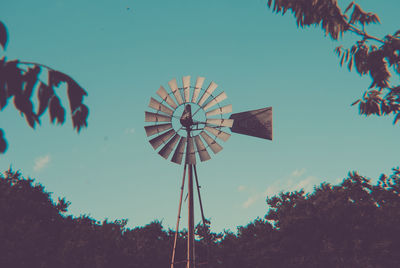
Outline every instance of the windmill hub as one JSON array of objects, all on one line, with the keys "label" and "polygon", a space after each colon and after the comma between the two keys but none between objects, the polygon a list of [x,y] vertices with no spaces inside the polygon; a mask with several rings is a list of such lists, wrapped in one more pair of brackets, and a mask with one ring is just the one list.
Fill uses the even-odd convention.
[{"label": "windmill hub", "polygon": [[180,119],[180,124],[188,130],[190,130],[192,125],[194,125],[193,119],[192,117],[191,106],[190,104],[186,104],[184,110]]},{"label": "windmill hub", "polygon": [[172,127],[174,131],[183,137],[188,137],[188,131],[190,131],[191,136],[195,136],[200,134],[200,133],[204,128],[207,118],[204,111],[202,109],[198,104],[189,102],[190,103],[183,103],[176,108],[172,116],[171,121]]}]

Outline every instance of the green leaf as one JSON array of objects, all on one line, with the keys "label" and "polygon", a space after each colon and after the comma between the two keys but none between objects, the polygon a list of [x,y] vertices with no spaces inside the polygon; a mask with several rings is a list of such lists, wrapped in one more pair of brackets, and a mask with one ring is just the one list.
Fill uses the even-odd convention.
[{"label": "green leaf", "polygon": [[400,119],[400,113],[396,113],[398,114],[396,116],[393,124],[396,124]]},{"label": "green leaf", "polygon": [[5,72],[5,60],[4,58],[0,60],[0,111],[7,105],[8,95],[6,89],[6,77],[7,79]]},{"label": "green leaf", "polygon": [[25,81],[25,86],[23,94],[28,97],[30,97],[32,93],[33,88],[38,80],[38,76],[41,70],[39,66],[35,65],[33,68],[29,68],[23,76],[23,80]]},{"label": "green leaf", "polygon": [[80,86],[77,82],[70,78],[68,82],[68,89],[67,91],[70,104],[71,112],[72,113],[74,113],[76,109],[82,105],[83,97],[83,96],[87,96],[87,94],[85,90],[81,87]]},{"label": "green leaf", "polygon": [[349,71],[353,70],[352,69],[353,63],[353,58],[351,55],[350,60],[348,66]]},{"label": "green leaf", "polygon": [[62,82],[68,82],[72,79],[70,77],[61,72],[53,70],[50,70],[48,73],[49,79],[48,77],[49,82],[49,86],[54,86],[58,87],[61,81]]},{"label": "green leaf", "polygon": [[351,106],[353,106],[360,102],[361,100],[362,99],[358,99],[358,100],[352,103]]},{"label": "green leaf", "polygon": [[50,98],[54,95],[54,92],[52,87],[50,87],[43,83],[40,83],[39,89],[37,94],[39,105],[37,116],[38,116],[42,115],[47,108],[48,107]]},{"label": "green leaf", "polygon": [[348,6],[344,12],[345,13],[347,13],[355,3],[353,0]]},{"label": "green leaf", "polygon": [[89,113],[89,109],[83,103],[74,113],[72,116],[73,123],[73,127],[77,129],[77,132],[81,132],[80,131],[82,127],[87,127],[87,118]]},{"label": "green leaf", "polygon": [[33,105],[30,99],[30,97],[26,96],[23,94],[16,94],[14,97],[14,102],[15,106],[19,111],[23,113],[25,118],[27,122],[31,128],[35,128],[36,121],[37,122],[39,122],[37,116],[34,114],[33,109]]},{"label": "green leaf", "polygon": [[65,120],[65,113],[64,109],[61,105],[61,103],[58,97],[54,95],[53,95],[50,100],[49,106],[50,114],[50,119],[53,124],[55,121],[60,124],[63,124]]},{"label": "green leaf", "polygon": [[29,99],[22,94],[18,94],[14,96],[14,103],[16,108],[21,112],[25,114],[29,113],[32,109],[32,104]]},{"label": "green leaf", "polygon": [[0,153],[4,153],[6,151],[7,147],[7,143],[5,139],[3,130],[1,128],[0,131]]},{"label": "green leaf", "polygon": [[343,48],[342,44],[341,46],[336,47],[334,51],[335,51],[335,52],[338,56],[339,57],[340,57],[342,52],[342,46]]},{"label": "green leaf", "polygon": [[3,22],[0,21],[0,44],[3,48],[4,51],[6,48],[7,43],[8,39],[7,29]]},{"label": "green leaf", "polygon": [[372,17],[372,22],[375,23],[380,23],[380,20],[378,15],[377,14],[373,14]]},{"label": "green leaf", "polygon": [[36,124],[38,121],[38,120],[35,114],[31,113],[32,114],[24,114],[25,116],[25,118],[30,127],[34,129]]},{"label": "green leaf", "polygon": [[14,61],[10,61],[6,62],[4,69],[4,73],[6,81],[6,92],[9,97],[15,94],[17,94],[22,93],[23,77],[21,69],[17,66],[19,62],[17,61],[19,60],[12,60]]}]

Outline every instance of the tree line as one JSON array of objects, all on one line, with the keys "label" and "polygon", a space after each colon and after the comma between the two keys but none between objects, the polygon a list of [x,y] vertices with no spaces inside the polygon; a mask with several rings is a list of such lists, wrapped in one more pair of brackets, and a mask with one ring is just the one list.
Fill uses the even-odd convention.
[{"label": "tree line", "polygon": [[[324,183],[315,187],[312,193],[301,191],[281,193],[266,199],[266,217],[256,219],[247,225],[238,227],[236,232],[228,231],[217,233],[210,231],[210,223],[196,226],[196,260],[199,267],[359,267],[400,267],[400,256],[398,252],[400,245],[400,169],[394,169],[390,176],[382,175],[374,185],[370,179],[353,172],[338,185]],[[175,231],[163,229],[162,222],[156,220],[144,226],[127,228],[127,219],[97,221],[87,215],[76,216],[67,215],[69,203],[63,197],[55,201],[42,185],[10,169],[0,175],[0,267],[86,267],[90,268],[121,267],[133,268],[138,267],[169,267]],[[175,260],[179,262],[175,267],[185,267],[187,230],[179,231],[176,256]]]}]

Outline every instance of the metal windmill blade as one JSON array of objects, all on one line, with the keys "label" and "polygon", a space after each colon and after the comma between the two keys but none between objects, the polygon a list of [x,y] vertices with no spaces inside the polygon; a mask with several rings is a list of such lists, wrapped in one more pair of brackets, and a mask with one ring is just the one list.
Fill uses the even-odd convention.
[{"label": "metal windmill blade", "polygon": [[183,102],[183,100],[180,92],[178,87],[176,79],[175,78],[168,82],[168,84],[169,86],[178,103],[178,105],[181,105]]},{"label": "metal windmill blade", "polygon": [[219,107],[206,113],[206,116],[211,116],[224,114],[233,112],[232,111],[232,105],[230,104],[231,105],[222,106],[224,107]]},{"label": "metal windmill blade", "polygon": [[199,95],[203,84],[205,79],[204,77],[198,77],[196,81],[196,84],[195,85],[193,94],[191,102],[196,103],[197,101],[197,99]]},{"label": "metal windmill blade", "polygon": [[175,134],[173,138],[169,140],[165,146],[159,151],[159,154],[166,159],[168,159],[169,156],[175,147],[176,143],[177,144],[181,137],[177,134]]},{"label": "metal windmill blade", "polygon": [[184,97],[185,103],[188,103],[189,102],[190,94],[190,76],[186,76],[182,78],[183,87],[184,93]]}]

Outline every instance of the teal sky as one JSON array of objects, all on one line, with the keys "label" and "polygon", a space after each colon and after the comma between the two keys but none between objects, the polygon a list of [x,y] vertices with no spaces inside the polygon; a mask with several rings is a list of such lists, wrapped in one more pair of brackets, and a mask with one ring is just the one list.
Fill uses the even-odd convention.
[{"label": "teal sky", "polygon": [[[24,120],[10,104],[0,115],[0,126],[5,132],[9,147],[5,155],[0,155],[0,168],[3,172],[10,166],[44,185],[54,198],[62,196],[73,203],[68,211],[74,215],[87,214],[98,220],[128,218],[130,227],[144,225],[155,219],[162,220],[164,226],[174,228],[176,220],[180,183],[183,168],[161,158],[150,145],[144,131],[144,110],[160,85],[166,86],[169,80],[187,75],[206,77],[206,84],[213,80],[226,92],[235,112],[274,106],[274,140],[271,141],[235,134],[223,145],[224,149],[211,160],[197,165],[206,217],[210,218],[214,231],[233,230],[267,213],[266,196],[302,188],[308,190],[324,181],[339,183],[350,171],[357,170],[363,175],[374,178],[398,166],[400,126],[392,126],[393,117],[380,118],[359,116],[357,107],[350,107],[351,103],[360,97],[371,82],[369,77],[362,77],[339,66],[339,61],[333,51],[340,44],[351,45],[356,38],[349,33],[339,43],[325,36],[319,28],[297,29],[293,15],[275,15],[266,6],[266,1],[222,0],[152,0],[85,1],[71,0],[2,0],[0,18],[9,28],[9,42],[5,54],[7,58],[46,64],[73,77],[89,94],[84,102],[90,107],[89,126],[78,135],[73,131],[69,117],[64,126],[50,125],[47,115],[42,117],[42,125],[35,130],[30,129]],[[380,25],[370,27],[371,33],[381,37],[400,28],[398,14],[400,4],[396,0],[375,1],[358,1],[365,10],[377,12],[381,20]],[[58,90],[66,105],[65,88],[61,86]],[[351,1],[339,1],[343,9]],[[195,222],[200,222],[200,214],[197,209]],[[181,227],[186,225],[185,208]]]}]

